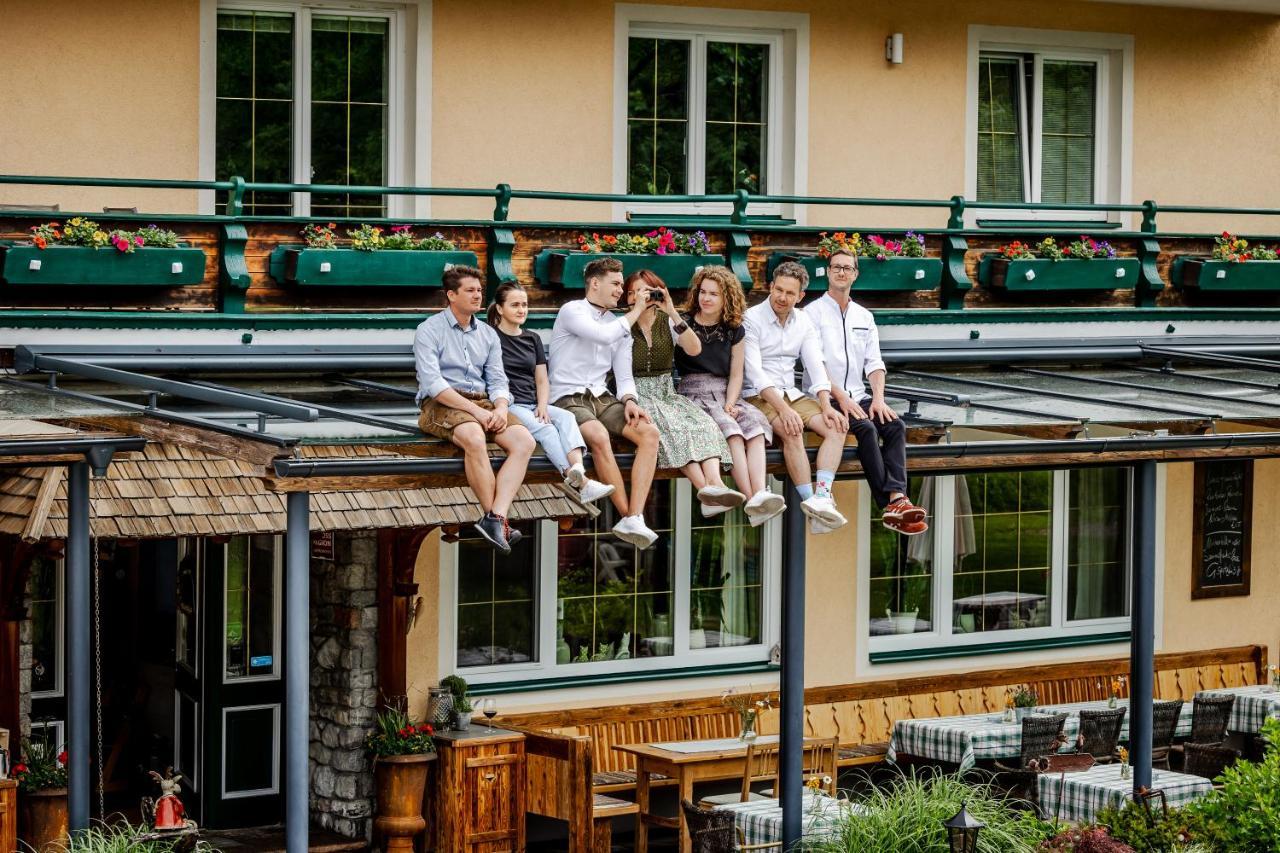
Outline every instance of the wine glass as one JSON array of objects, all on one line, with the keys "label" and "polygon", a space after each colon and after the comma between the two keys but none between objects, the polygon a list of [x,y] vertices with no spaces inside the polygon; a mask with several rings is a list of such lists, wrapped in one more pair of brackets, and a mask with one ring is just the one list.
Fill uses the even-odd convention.
[{"label": "wine glass", "polygon": [[489,722],[488,725],[493,728],[493,720],[497,713],[497,704],[494,698],[490,697],[484,699],[481,704],[481,708],[482,712]]}]

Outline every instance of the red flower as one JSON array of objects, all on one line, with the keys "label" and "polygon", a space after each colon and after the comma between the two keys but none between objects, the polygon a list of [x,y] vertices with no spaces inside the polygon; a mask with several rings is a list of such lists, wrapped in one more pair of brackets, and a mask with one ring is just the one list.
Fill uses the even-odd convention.
[{"label": "red flower", "polygon": [[18,764],[14,765],[12,769],[15,774],[24,774],[28,772],[29,768],[23,762]]},{"label": "red flower", "polygon": [[68,760],[68,754],[66,750],[62,750],[57,757],[57,761],[61,764],[65,766]]}]

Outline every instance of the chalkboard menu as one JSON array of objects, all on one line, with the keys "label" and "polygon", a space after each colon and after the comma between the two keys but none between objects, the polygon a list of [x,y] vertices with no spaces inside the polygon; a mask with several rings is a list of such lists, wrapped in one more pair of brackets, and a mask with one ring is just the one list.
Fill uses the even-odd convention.
[{"label": "chalkboard menu", "polygon": [[1251,460],[1223,460],[1195,463],[1193,535],[1193,599],[1225,596],[1248,595],[1250,590],[1250,554],[1253,464]]}]

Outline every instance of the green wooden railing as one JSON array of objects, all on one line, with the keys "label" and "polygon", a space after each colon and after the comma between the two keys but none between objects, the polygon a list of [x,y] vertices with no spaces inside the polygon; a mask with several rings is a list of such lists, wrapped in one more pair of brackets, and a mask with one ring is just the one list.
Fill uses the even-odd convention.
[{"label": "green wooden railing", "polygon": [[[105,214],[114,220],[181,221],[219,224],[221,309],[228,313],[242,312],[250,279],[243,252],[248,239],[245,223],[329,221],[336,217],[245,215],[245,194],[255,192],[492,199],[494,206],[491,218],[482,220],[400,217],[357,217],[359,222],[479,227],[487,231],[489,276],[492,282],[511,277],[516,228],[607,229],[636,229],[637,223],[609,221],[543,221],[511,219],[512,202],[522,200],[625,204],[726,204],[727,216],[672,215],[673,224],[698,224],[727,235],[729,262],[740,276],[747,277],[746,259],[752,232],[815,234],[821,228],[751,214],[751,206],[784,204],[873,208],[913,208],[946,211],[945,227],[919,227],[912,230],[940,237],[943,268],[940,301],[942,309],[961,309],[965,292],[973,286],[964,266],[969,239],[1036,234],[1077,234],[1099,225],[1091,221],[995,221],[981,227],[966,226],[966,214],[991,210],[1041,212],[1131,213],[1142,214],[1138,231],[1108,231],[1108,237],[1133,241],[1141,262],[1141,278],[1135,294],[1139,307],[1153,306],[1156,294],[1166,286],[1155,269],[1160,249],[1158,238],[1207,240],[1217,234],[1158,231],[1157,214],[1280,216],[1280,209],[1198,205],[1158,205],[1154,200],[1124,204],[999,203],[969,200],[959,195],[944,199],[882,198],[750,194],[744,190],[722,195],[647,195],[516,189],[503,182],[492,188],[365,186],[251,182],[238,177],[217,181],[13,175],[0,175],[0,185],[100,187],[211,192],[221,196],[224,214],[116,212]],[[10,208],[0,212],[3,217],[49,216],[48,210]],[[76,215],[103,216],[97,212],[57,212],[59,218]],[[904,227],[870,228],[863,226],[857,229],[899,233]],[[1280,239],[1273,235],[1243,235],[1251,239]]]}]

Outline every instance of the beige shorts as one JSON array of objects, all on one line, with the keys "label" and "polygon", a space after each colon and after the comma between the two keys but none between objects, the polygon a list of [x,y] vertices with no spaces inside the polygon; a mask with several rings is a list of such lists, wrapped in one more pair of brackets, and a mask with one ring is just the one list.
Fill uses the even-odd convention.
[{"label": "beige shorts", "polygon": [[[438,402],[434,397],[423,401],[418,421],[418,425],[424,433],[443,440],[452,440],[453,430],[463,423],[480,423],[473,415],[460,409],[453,408]],[[457,392],[485,409],[492,410],[495,406],[483,395],[474,395],[462,392]],[[521,425],[519,419],[508,411],[507,420],[508,427]],[[486,434],[494,431],[485,427]]]},{"label": "beige shorts", "polygon": [[597,397],[589,393],[584,392],[565,396],[555,401],[553,405],[567,410],[573,414],[579,426],[593,420],[598,420],[603,424],[610,435],[616,438],[623,438],[623,431],[627,425],[625,405],[607,392]]},{"label": "beige shorts", "polygon": [[[821,405],[811,397],[805,396],[789,402],[790,407],[799,415],[806,426],[811,418],[822,413]],[[773,405],[768,402],[760,394],[747,399],[747,402],[758,408],[772,425],[779,414]]]}]

